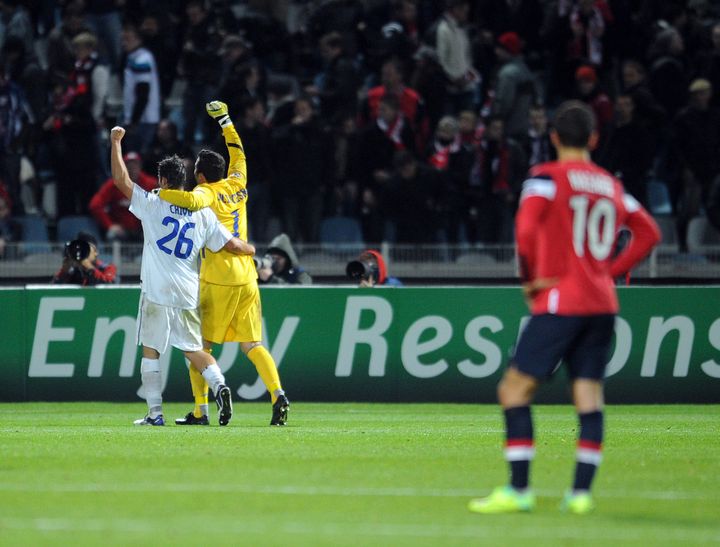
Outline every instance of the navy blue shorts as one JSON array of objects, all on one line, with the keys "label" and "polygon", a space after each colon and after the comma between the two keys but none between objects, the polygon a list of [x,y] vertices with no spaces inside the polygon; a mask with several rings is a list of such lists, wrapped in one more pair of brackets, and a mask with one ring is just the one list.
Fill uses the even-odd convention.
[{"label": "navy blue shorts", "polygon": [[603,380],[614,331],[615,314],[579,316],[561,316],[550,314],[544,314],[531,317],[520,337],[512,361],[519,371],[541,380],[549,378],[557,369],[562,360],[567,367],[570,378],[579,378]]}]

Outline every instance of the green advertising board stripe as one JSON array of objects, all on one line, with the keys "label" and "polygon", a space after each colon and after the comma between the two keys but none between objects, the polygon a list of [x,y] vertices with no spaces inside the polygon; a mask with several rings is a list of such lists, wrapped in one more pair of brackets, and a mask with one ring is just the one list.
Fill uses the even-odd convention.
[{"label": "green advertising board stripe", "polygon": [[[517,288],[427,288],[371,289],[320,287],[263,288],[264,339],[279,366],[284,387],[294,400],[314,401],[455,402],[494,402],[496,385],[528,313]],[[140,383],[139,348],[134,344],[139,287],[0,290],[0,303],[7,319],[1,333],[4,351],[0,401],[35,400],[59,401],[82,400],[135,401]],[[720,402],[720,287],[630,287],[619,289],[622,311],[616,323],[615,343],[608,367],[607,398],[610,403],[663,403]],[[217,348],[214,354],[238,400],[260,400],[268,397],[252,365],[233,342]],[[175,350],[160,358],[166,381],[164,396],[167,401],[191,401],[191,391],[182,354]],[[539,391],[538,402],[568,401],[563,372]]]}]

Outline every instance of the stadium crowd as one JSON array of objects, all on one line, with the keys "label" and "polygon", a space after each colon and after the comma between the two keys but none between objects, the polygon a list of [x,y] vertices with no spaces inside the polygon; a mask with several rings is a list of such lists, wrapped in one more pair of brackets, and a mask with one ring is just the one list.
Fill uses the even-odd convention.
[{"label": "stadium crowd", "polygon": [[24,237],[12,224],[12,217],[38,213],[52,226],[64,216],[87,215],[95,219],[105,239],[137,240],[138,228],[127,215],[112,216],[116,208],[109,178],[108,131],[116,122],[127,128],[125,157],[140,185],[152,184],[160,158],[176,153],[186,160],[191,177],[196,152],[204,146],[226,153],[204,114],[205,103],[215,98],[226,102],[244,143],[248,164],[250,238],[266,243],[283,231],[294,242],[320,242],[323,219],[341,216],[357,220],[365,242],[430,243],[435,242],[510,243],[520,187],[529,167],[552,158],[547,119],[561,101],[574,97],[590,104],[596,115],[601,138],[592,158],[620,178],[628,190],[652,211],[667,205],[676,219],[679,248],[683,251],[689,219],[704,213],[718,227],[720,217],[720,2],[708,0],[444,0],[64,0],[0,0],[0,245]]}]

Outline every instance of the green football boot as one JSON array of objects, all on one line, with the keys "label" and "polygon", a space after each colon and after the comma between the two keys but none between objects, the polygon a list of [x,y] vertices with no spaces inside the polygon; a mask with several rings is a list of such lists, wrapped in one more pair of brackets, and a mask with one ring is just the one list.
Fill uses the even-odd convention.
[{"label": "green football boot", "polygon": [[510,486],[496,487],[489,496],[484,498],[477,498],[470,501],[468,505],[468,509],[473,512],[484,514],[497,514],[521,512],[528,512],[534,509],[536,502],[534,494],[528,490],[522,494]]},{"label": "green football boot", "polygon": [[595,505],[591,495],[588,492],[574,493],[570,491],[565,494],[560,507],[562,511],[580,515],[584,515],[592,512],[595,507]]}]

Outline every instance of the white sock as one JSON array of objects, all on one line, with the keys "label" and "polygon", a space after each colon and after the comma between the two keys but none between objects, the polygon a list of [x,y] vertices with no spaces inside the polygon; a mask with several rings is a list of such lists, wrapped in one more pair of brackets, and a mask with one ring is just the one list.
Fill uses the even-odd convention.
[{"label": "white sock", "polygon": [[276,389],[273,394],[276,398],[282,395],[285,395],[285,393],[283,389]]},{"label": "white sock", "polygon": [[148,414],[150,418],[155,418],[162,413],[162,381],[160,369],[159,360],[157,359],[142,358],[141,365],[141,376],[148,407]]},{"label": "white sock", "polygon": [[225,384],[225,379],[218,365],[216,364],[210,364],[202,373],[202,375],[208,383],[214,395],[217,396],[217,391],[220,385]]}]

